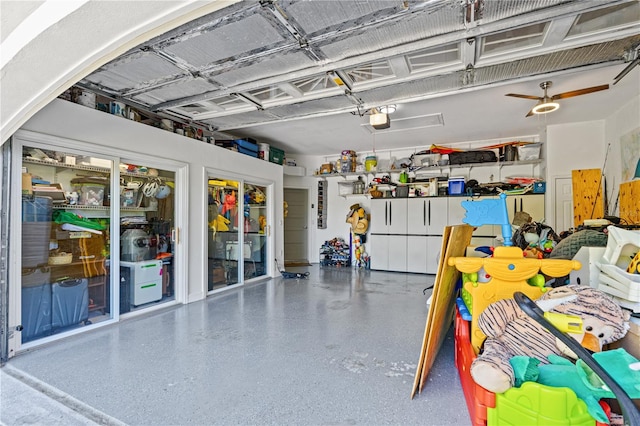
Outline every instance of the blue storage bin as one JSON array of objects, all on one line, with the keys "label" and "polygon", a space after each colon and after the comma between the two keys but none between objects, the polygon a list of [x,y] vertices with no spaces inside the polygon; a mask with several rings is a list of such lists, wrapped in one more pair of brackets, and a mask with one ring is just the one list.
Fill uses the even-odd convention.
[{"label": "blue storage bin", "polygon": [[464,193],[465,185],[465,183],[464,178],[450,178],[448,181],[448,191],[449,195],[460,195]]},{"label": "blue storage bin", "polygon": [[22,196],[22,222],[50,222],[52,219],[52,208],[53,202],[51,197],[43,196],[39,196]]},{"label": "blue storage bin", "polygon": [[252,157],[258,158],[258,151],[254,151],[249,149],[247,149],[239,145],[237,147],[239,153],[240,153],[251,156]]},{"label": "blue storage bin", "polygon": [[238,148],[239,152],[246,153],[246,151],[256,152],[256,157],[259,150],[256,141],[252,139],[236,139],[235,141],[234,139],[234,143]]},{"label": "blue storage bin", "polygon": [[546,189],[546,182],[535,182],[533,186],[533,193],[545,193]]}]

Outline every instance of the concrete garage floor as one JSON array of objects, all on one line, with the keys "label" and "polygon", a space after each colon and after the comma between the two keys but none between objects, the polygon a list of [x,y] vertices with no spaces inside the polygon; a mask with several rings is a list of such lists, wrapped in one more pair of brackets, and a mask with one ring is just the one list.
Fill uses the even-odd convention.
[{"label": "concrete garage floor", "polygon": [[[430,276],[313,266],[287,269],[291,271],[311,271],[308,280],[278,278],[229,291],[201,301],[136,318],[38,348],[11,359],[2,370],[0,421],[4,424],[111,424],[150,425],[267,424],[466,425],[471,424],[454,364],[452,332],[447,336],[422,394],[409,399],[423,336],[427,311],[423,289],[435,280]],[[46,405],[40,400],[44,392],[49,397]]]}]

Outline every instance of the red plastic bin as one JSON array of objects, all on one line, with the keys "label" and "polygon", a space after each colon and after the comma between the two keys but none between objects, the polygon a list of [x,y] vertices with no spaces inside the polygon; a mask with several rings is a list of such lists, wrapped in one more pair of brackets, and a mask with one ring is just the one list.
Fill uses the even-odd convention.
[{"label": "red plastic bin", "polygon": [[467,406],[473,426],[486,426],[487,422],[487,408],[495,408],[495,394],[486,390],[475,383],[470,373],[470,367],[472,362],[476,359],[476,355],[471,345],[470,332],[470,323],[462,319],[461,315],[456,308],[454,342],[455,340],[455,364],[458,370],[461,383],[465,397]]}]

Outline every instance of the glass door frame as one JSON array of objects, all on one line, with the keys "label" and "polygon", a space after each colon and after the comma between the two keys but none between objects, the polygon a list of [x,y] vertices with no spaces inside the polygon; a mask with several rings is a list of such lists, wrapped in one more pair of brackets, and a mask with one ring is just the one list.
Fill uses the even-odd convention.
[{"label": "glass door frame", "polygon": [[[120,320],[119,307],[119,273],[110,273],[110,290],[111,317],[99,322],[23,343],[15,331],[22,321],[21,295],[19,290],[22,283],[21,268],[22,259],[21,216],[17,207],[21,205],[22,190],[21,185],[22,157],[25,146],[50,150],[66,151],[73,154],[96,157],[112,161],[111,176],[110,176],[112,200],[118,188],[120,175],[119,164],[123,158],[143,164],[175,172],[175,226],[178,230],[177,237],[174,274],[175,286],[175,297],[173,301],[130,313],[126,317],[143,314],[175,304],[182,303],[186,300],[188,232],[187,224],[189,187],[188,183],[189,165],[183,162],[114,149],[85,142],[20,129],[10,139],[11,146],[9,198],[11,207],[9,220],[10,230],[9,236],[8,277],[8,359],[24,350],[74,335],[116,323]],[[113,202],[109,208],[110,228],[110,271],[119,271],[120,245],[120,215],[119,202]]]},{"label": "glass door frame", "polygon": [[[164,309],[169,306],[182,303],[186,300],[188,292],[186,286],[187,280],[187,261],[188,233],[187,227],[188,219],[188,211],[189,187],[188,183],[189,165],[185,163],[169,160],[159,157],[152,157],[135,153],[121,152],[119,159],[116,176],[116,188],[119,188],[120,171],[119,167],[120,163],[144,165],[149,168],[154,168],[175,173],[174,204],[175,208],[174,217],[174,232],[175,237],[172,241],[175,249],[173,256],[174,266],[173,270],[174,290],[174,300],[159,304],[155,304],[146,308],[133,311],[120,315],[127,318],[160,309]],[[118,214],[117,227],[117,234],[113,231],[116,238],[117,255],[112,253],[113,261],[111,267],[120,271],[120,208],[116,209]],[[119,285],[113,288],[111,303],[119,303]]]},{"label": "glass door frame", "polygon": [[273,265],[275,257],[275,242],[273,232],[274,226],[274,190],[275,182],[254,176],[206,167],[203,172],[205,186],[208,190],[208,180],[215,178],[225,179],[238,182],[238,242],[241,252],[238,257],[244,259],[244,222],[243,218],[244,206],[244,184],[259,185],[266,188],[266,198],[267,222],[266,226],[267,242],[267,254],[265,274],[245,280],[244,275],[244,262],[238,262],[238,283],[209,291],[208,286],[208,246],[209,242],[208,233],[208,193],[203,193],[203,208],[204,228],[207,232],[204,241],[204,248],[202,258],[202,265],[203,287],[205,294],[210,295],[236,288],[248,283],[264,280],[273,276]]}]

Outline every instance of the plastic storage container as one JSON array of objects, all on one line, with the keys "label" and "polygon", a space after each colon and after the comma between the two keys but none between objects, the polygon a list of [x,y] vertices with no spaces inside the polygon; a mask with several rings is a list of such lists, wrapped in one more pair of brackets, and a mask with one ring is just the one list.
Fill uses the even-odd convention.
[{"label": "plastic storage container", "polygon": [[105,192],[105,186],[93,183],[84,183],[80,185],[80,195],[78,203],[79,205],[92,206],[102,206],[103,204]]},{"label": "plastic storage container", "polygon": [[250,139],[237,139],[233,141],[237,148],[238,152],[258,159],[258,154],[259,150],[258,145],[254,140]]},{"label": "plastic storage container", "polygon": [[52,198],[44,196],[22,196],[22,222],[47,222],[51,221],[52,213]]},{"label": "plastic storage container", "polygon": [[365,169],[367,172],[371,171],[375,171],[377,168],[377,157],[375,156],[367,156],[365,160]]},{"label": "plastic storage container", "polygon": [[284,162],[285,153],[283,150],[270,146],[269,151],[269,160],[270,162],[282,165]]},{"label": "plastic storage container", "polygon": [[460,195],[464,193],[465,186],[465,182],[464,178],[460,177],[451,177],[448,181],[448,194],[451,195]]},{"label": "plastic storage container", "polygon": [[538,160],[540,157],[541,143],[534,143],[532,144],[520,145],[517,150],[518,156],[519,161],[525,161]]}]

